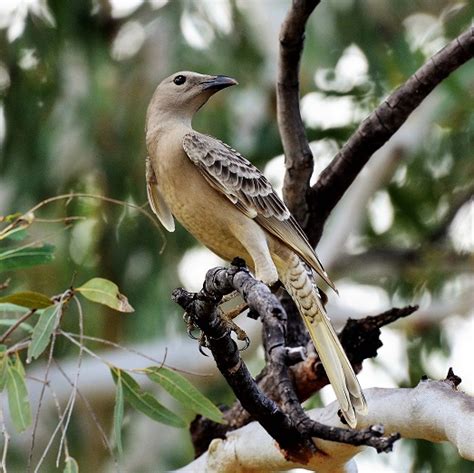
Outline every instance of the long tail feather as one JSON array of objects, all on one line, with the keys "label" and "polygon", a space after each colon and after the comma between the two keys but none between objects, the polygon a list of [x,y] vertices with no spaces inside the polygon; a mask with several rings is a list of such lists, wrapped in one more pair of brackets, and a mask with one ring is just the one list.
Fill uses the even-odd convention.
[{"label": "long tail feather", "polygon": [[351,365],[324,309],[310,269],[303,263],[297,255],[293,254],[286,263],[276,262],[277,267],[281,281],[296,304],[303,319],[323,365],[329,380],[334,390],[344,416],[349,426],[353,428],[357,426],[357,414],[367,415],[367,403]]}]

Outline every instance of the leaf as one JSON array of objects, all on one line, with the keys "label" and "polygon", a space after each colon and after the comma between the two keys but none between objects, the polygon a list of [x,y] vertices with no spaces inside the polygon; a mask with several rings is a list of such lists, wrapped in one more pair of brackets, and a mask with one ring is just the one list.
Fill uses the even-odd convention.
[{"label": "leaf", "polygon": [[54,258],[53,251],[54,253],[54,246],[46,244],[40,247],[24,247],[16,248],[0,253],[0,271],[3,271],[22,268],[39,265],[51,262]]},{"label": "leaf", "polygon": [[24,367],[18,352],[15,355],[15,357],[12,362],[13,365],[15,369],[19,371],[22,377],[26,377],[26,375]]},{"label": "leaf", "polygon": [[67,457],[65,463],[65,467],[63,471],[63,473],[79,473],[79,467],[77,461],[72,457]]},{"label": "leaf", "polygon": [[134,408],[156,421],[175,427],[182,428],[187,426],[185,421],[162,405],[154,396],[147,392],[142,390],[138,383],[129,375],[122,370],[115,368],[111,368],[112,375],[116,383],[119,376],[121,376],[125,400]]},{"label": "leaf", "polygon": [[116,381],[116,394],[114,410],[114,430],[115,442],[119,453],[121,456],[123,451],[122,444],[122,438],[121,431],[123,422],[124,410],[124,396],[123,391],[122,378],[120,374],[119,374]]},{"label": "leaf", "polygon": [[28,309],[14,304],[8,303],[0,303],[0,311],[5,313],[6,312],[18,312],[24,314],[28,312]]},{"label": "leaf", "polygon": [[3,392],[4,389],[7,381],[8,369],[8,356],[6,352],[7,347],[4,345],[0,345],[0,392]]},{"label": "leaf", "polygon": [[25,379],[24,371],[20,370],[16,365],[9,365],[7,369],[7,389],[10,415],[15,428],[20,432],[26,430],[32,422],[32,416]]},{"label": "leaf", "polygon": [[18,306],[26,307],[32,309],[40,309],[45,308],[52,305],[54,303],[45,295],[37,292],[31,291],[23,291],[1,297],[0,298],[0,303],[10,303],[14,304]]},{"label": "leaf", "polygon": [[[18,319],[0,319],[0,326],[5,326],[9,327],[16,323],[17,323]],[[20,328],[31,334],[33,331],[33,327],[29,324],[25,322],[24,322],[19,325],[19,329]]]},{"label": "leaf", "polygon": [[30,344],[28,348],[28,355],[27,353],[28,362],[39,357],[49,344],[51,337],[57,325],[58,319],[58,313],[60,309],[61,305],[53,305],[44,310],[34,328]]},{"label": "leaf", "polygon": [[16,241],[21,241],[26,238],[28,234],[26,230],[25,229],[21,227],[17,227],[12,229],[6,233],[1,236],[0,240],[3,239],[8,239]]},{"label": "leaf", "polygon": [[80,292],[83,296],[92,301],[105,305],[121,312],[134,312],[133,308],[129,303],[127,298],[119,292],[118,286],[114,283],[106,279],[100,278],[93,278],[80,287],[75,290]]},{"label": "leaf", "polygon": [[225,423],[222,417],[222,412],[207,398],[194,387],[190,382],[177,372],[164,367],[151,367],[146,369],[147,376],[152,381],[159,384],[175,398],[187,407],[196,412],[218,423]]}]

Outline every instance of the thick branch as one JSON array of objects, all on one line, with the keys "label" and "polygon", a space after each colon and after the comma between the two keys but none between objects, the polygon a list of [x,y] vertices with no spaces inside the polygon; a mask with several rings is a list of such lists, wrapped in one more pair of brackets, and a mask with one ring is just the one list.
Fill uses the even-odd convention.
[{"label": "thick branch", "polygon": [[[395,321],[408,316],[417,310],[418,306],[408,306],[403,308],[394,308],[375,316],[370,316],[356,320],[349,319],[339,335],[342,344],[356,372],[361,370],[363,360],[376,356],[378,350],[382,345],[380,328]],[[313,350],[311,355],[307,356],[304,360],[291,366],[290,370],[291,378],[294,383],[298,401],[301,403],[328,384],[329,382],[318,356]],[[266,366],[262,372],[257,376],[256,380],[261,390],[269,397],[277,402],[280,398],[280,388],[275,381],[275,372]],[[223,414],[228,423],[227,430],[234,430],[247,424],[252,419],[238,402]],[[196,442],[199,438],[201,453],[206,450],[217,424],[210,424],[205,418],[196,421],[193,427],[196,429]]]},{"label": "thick branch", "polygon": [[[279,301],[264,284],[254,279],[245,267],[241,266],[243,260],[236,259],[231,269],[217,268],[208,271],[203,288],[198,294],[191,294],[181,288],[173,291],[173,299],[185,309],[188,316],[203,332],[206,346],[210,349],[220,370],[233,390],[242,405],[264,428],[279,444],[289,458],[305,463],[308,458],[315,453],[311,436],[318,436],[335,441],[369,445],[384,451],[391,449],[395,437],[385,438],[375,433],[365,432],[348,434],[344,429],[331,428],[312,422],[307,416],[300,404],[287,370],[288,352],[285,346],[285,325],[286,315]],[[236,345],[230,336],[229,323],[219,314],[218,305],[224,295],[229,293],[236,289],[248,304],[250,309],[258,313],[264,322],[266,350],[269,358],[268,370],[272,373],[273,383],[276,387],[280,407],[271,399],[263,393],[251,376],[240,356]],[[200,424],[194,424],[194,430],[200,430]],[[223,435],[223,429],[219,428],[218,435]]]},{"label": "thick branch", "polygon": [[240,357],[236,343],[232,340],[228,326],[223,318],[219,315],[218,305],[223,295],[230,293],[234,290],[238,290],[252,309],[261,314],[268,312],[273,315],[283,310],[279,302],[276,298],[264,284],[254,280],[244,268],[233,267],[228,270],[221,268],[216,268],[208,271],[203,289],[196,296],[182,289],[178,289],[173,292],[173,300],[183,307],[203,332],[206,338],[208,347],[211,351],[218,367],[244,408],[248,411],[291,457],[299,457],[302,462],[312,448],[308,442],[292,424],[290,420],[279,408],[276,404],[262,393],[251,376],[245,364]]},{"label": "thick branch", "polygon": [[285,156],[286,171],[283,192],[286,203],[297,220],[304,225],[308,216],[308,209],[306,196],[313,171],[313,156],[306,135],[299,108],[299,67],[304,41],[306,23],[310,15],[319,3],[319,0],[293,0],[292,5],[282,25],[280,33],[280,44],[279,65],[277,83],[277,118]]},{"label": "thick branch", "polygon": [[[369,414],[360,421],[361,427],[366,428],[376,422],[383,423],[386,432],[400,432],[403,438],[422,439],[434,442],[449,441],[456,447],[463,458],[474,461],[474,431],[471,423],[466,420],[474,417],[474,398],[456,390],[459,380],[449,374],[447,379],[442,381],[423,380],[415,388],[405,389],[388,389],[372,388],[365,391],[369,407]],[[208,451],[199,458],[179,471],[194,472],[203,471],[224,473],[255,472],[285,470],[299,466],[304,466],[288,462],[274,444],[273,440],[267,436],[258,424],[253,423],[228,434],[225,440],[217,439],[213,441]],[[362,450],[358,447],[315,439],[317,452],[303,468],[322,473],[330,472],[334,473],[348,471],[353,457]],[[309,411],[313,420],[331,426],[341,426],[337,411],[337,402],[326,407]]]},{"label": "thick branch", "polygon": [[340,150],[329,165],[321,174],[317,182],[311,189],[309,197],[309,220],[313,224],[306,229],[310,241],[314,245],[319,241],[325,221],[330,213],[372,155],[378,149],[396,132],[411,113],[432,90],[450,74],[474,56],[474,26],[470,29],[459,36],[437,53],[401,86],[396,90],[375,110],[364,120],[357,130]]}]

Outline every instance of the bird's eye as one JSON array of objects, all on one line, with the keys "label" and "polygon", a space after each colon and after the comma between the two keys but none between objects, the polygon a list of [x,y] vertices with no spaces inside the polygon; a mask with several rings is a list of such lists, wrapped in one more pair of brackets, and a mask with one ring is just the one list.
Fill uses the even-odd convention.
[{"label": "bird's eye", "polygon": [[186,77],[182,75],[177,75],[173,80],[173,82],[177,85],[181,85],[185,83],[186,79]]}]

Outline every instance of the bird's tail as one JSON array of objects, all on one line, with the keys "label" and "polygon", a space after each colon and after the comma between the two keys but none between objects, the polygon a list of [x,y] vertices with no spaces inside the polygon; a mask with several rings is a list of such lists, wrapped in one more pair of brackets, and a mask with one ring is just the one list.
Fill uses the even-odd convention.
[{"label": "bird's tail", "polygon": [[334,390],[344,416],[350,427],[355,428],[357,424],[356,414],[367,415],[367,404],[359,383],[335,331],[326,313],[315,284],[312,272],[300,259],[294,252],[287,261],[275,261],[281,281],[296,304],[303,319],[331,384]]}]

